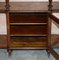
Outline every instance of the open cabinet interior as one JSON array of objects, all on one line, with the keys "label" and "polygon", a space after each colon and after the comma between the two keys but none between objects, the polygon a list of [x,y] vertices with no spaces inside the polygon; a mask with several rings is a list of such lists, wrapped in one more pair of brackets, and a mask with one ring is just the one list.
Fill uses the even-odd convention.
[{"label": "open cabinet interior", "polygon": [[[10,12],[9,15],[10,13],[9,17],[10,21],[10,39],[11,49],[13,45],[16,50],[16,46],[18,46],[18,48],[21,47],[29,47],[27,48],[31,47],[35,47],[33,48],[39,47],[37,48],[43,47],[47,47],[47,42],[48,44],[47,38],[48,40],[47,36],[48,38],[48,29],[47,31],[48,23],[48,16],[47,12]],[[11,42],[11,40],[12,40],[12,41]]]}]

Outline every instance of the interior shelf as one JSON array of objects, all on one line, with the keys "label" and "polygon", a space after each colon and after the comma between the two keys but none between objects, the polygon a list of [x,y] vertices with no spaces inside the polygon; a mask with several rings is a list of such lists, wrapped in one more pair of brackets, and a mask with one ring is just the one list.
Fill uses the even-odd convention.
[{"label": "interior shelf", "polygon": [[47,25],[47,23],[10,23],[10,25]]},{"label": "interior shelf", "polygon": [[22,46],[23,47],[17,46],[10,46],[10,49],[17,50],[41,50],[39,49],[43,50],[42,49],[46,50],[47,48],[46,44],[45,46],[40,46],[40,49],[38,45],[38,47],[36,46],[37,47],[34,46],[30,47]]},{"label": "interior shelf", "polygon": [[43,36],[43,37],[48,35],[44,34],[12,34],[9,36]]}]

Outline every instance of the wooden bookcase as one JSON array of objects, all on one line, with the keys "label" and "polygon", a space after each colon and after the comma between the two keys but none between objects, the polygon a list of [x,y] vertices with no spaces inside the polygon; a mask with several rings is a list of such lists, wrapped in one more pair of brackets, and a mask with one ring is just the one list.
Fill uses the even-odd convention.
[{"label": "wooden bookcase", "polygon": [[48,17],[49,19],[48,12],[9,12],[9,18],[8,25],[9,29],[8,32],[9,30],[8,39],[8,48],[9,56],[11,54],[12,50],[26,49],[28,50],[32,49],[31,50],[35,49],[33,50],[42,49],[46,49],[48,53],[49,40],[48,37],[49,39],[49,34],[50,30],[49,29],[49,24],[48,26],[49,22],[49,21]]},{"label": "wooden bookcase", "polygon": [[17,50],[21,49],[26,50],[24,49],[29,50],[34,50],[32,49],[36,50],[41,49],[46,49],[49,54],[49,44],[50,46],[49,42],[51,33],[51,21],[49,19],[49,14],[52,10],[51,6],[52,8],[51,0],[49,0],[50,4],[49,2],[49,10],[47,11],[42,11],[36,12],[38,11],[34,12],[36,11],[32,12],[34,11],[27,12],[29,11],[25,12],[17,11],[11,11],[10,9],[9,0],[6,0],[6,10],[7,24],[7,46],[8,48],[7,49],[9,53],[10,56],[12,51],[13,50]]}]

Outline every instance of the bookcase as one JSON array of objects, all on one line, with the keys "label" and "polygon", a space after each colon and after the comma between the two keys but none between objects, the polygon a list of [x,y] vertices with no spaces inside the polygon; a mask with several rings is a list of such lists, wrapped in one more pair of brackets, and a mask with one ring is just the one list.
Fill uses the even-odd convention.
[{"label": "bookcase", "polygon": [[30,50],[31,49],[37,50],[38,49],[46,49],[48,52],[48,12],[9,12],[9,24],[8,22],[9,28],[9,35],[8,35],[10,40],[8,40],[8,48],[9,56],[11,54],[12,50],[26,49]]},{"label": "bookcase", "polygon": [[[9,0],[6,0],[6,10],[7,24],[7,50],[10,56],[12,54],[10,53],[14,50],[21,50],[19,49],[24,50],[37,50],[42,49],[40,50],[45,49],[48,53],[49,56],[49,43],[51,32],[51,21],[49,19],[49,14],[51,10],[50,2],[49,5],[49,10],[47,11],[19,11],[21,10],[17,11],[14,11],[10,10]],[[52,2],[50,0],[48,1]]]}]

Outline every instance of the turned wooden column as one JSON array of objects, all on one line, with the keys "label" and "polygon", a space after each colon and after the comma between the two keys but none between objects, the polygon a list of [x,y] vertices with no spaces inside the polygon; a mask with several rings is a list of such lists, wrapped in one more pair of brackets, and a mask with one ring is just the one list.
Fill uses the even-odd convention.
[{"label": "turned wooden column", "polygon": [[53,5],[52,4],[52,0],[49,0],[48,10],[50,14],[51,12],[52,14],[52,9]]},{"label": "turned wooden column", "polygon": [[52,0],[49,0],[48,11],[49,12],[48,15],[48,53],[50,56],[50,52],[51,42],[51,24],[52,20],[50,19],[49,14],[52,14]]},{"label": "turned wooden column", "polygon": [[6,11],[9,11],[10,9],[9,0],[5,0],[6,2],[6,6],[5,4]]}]

